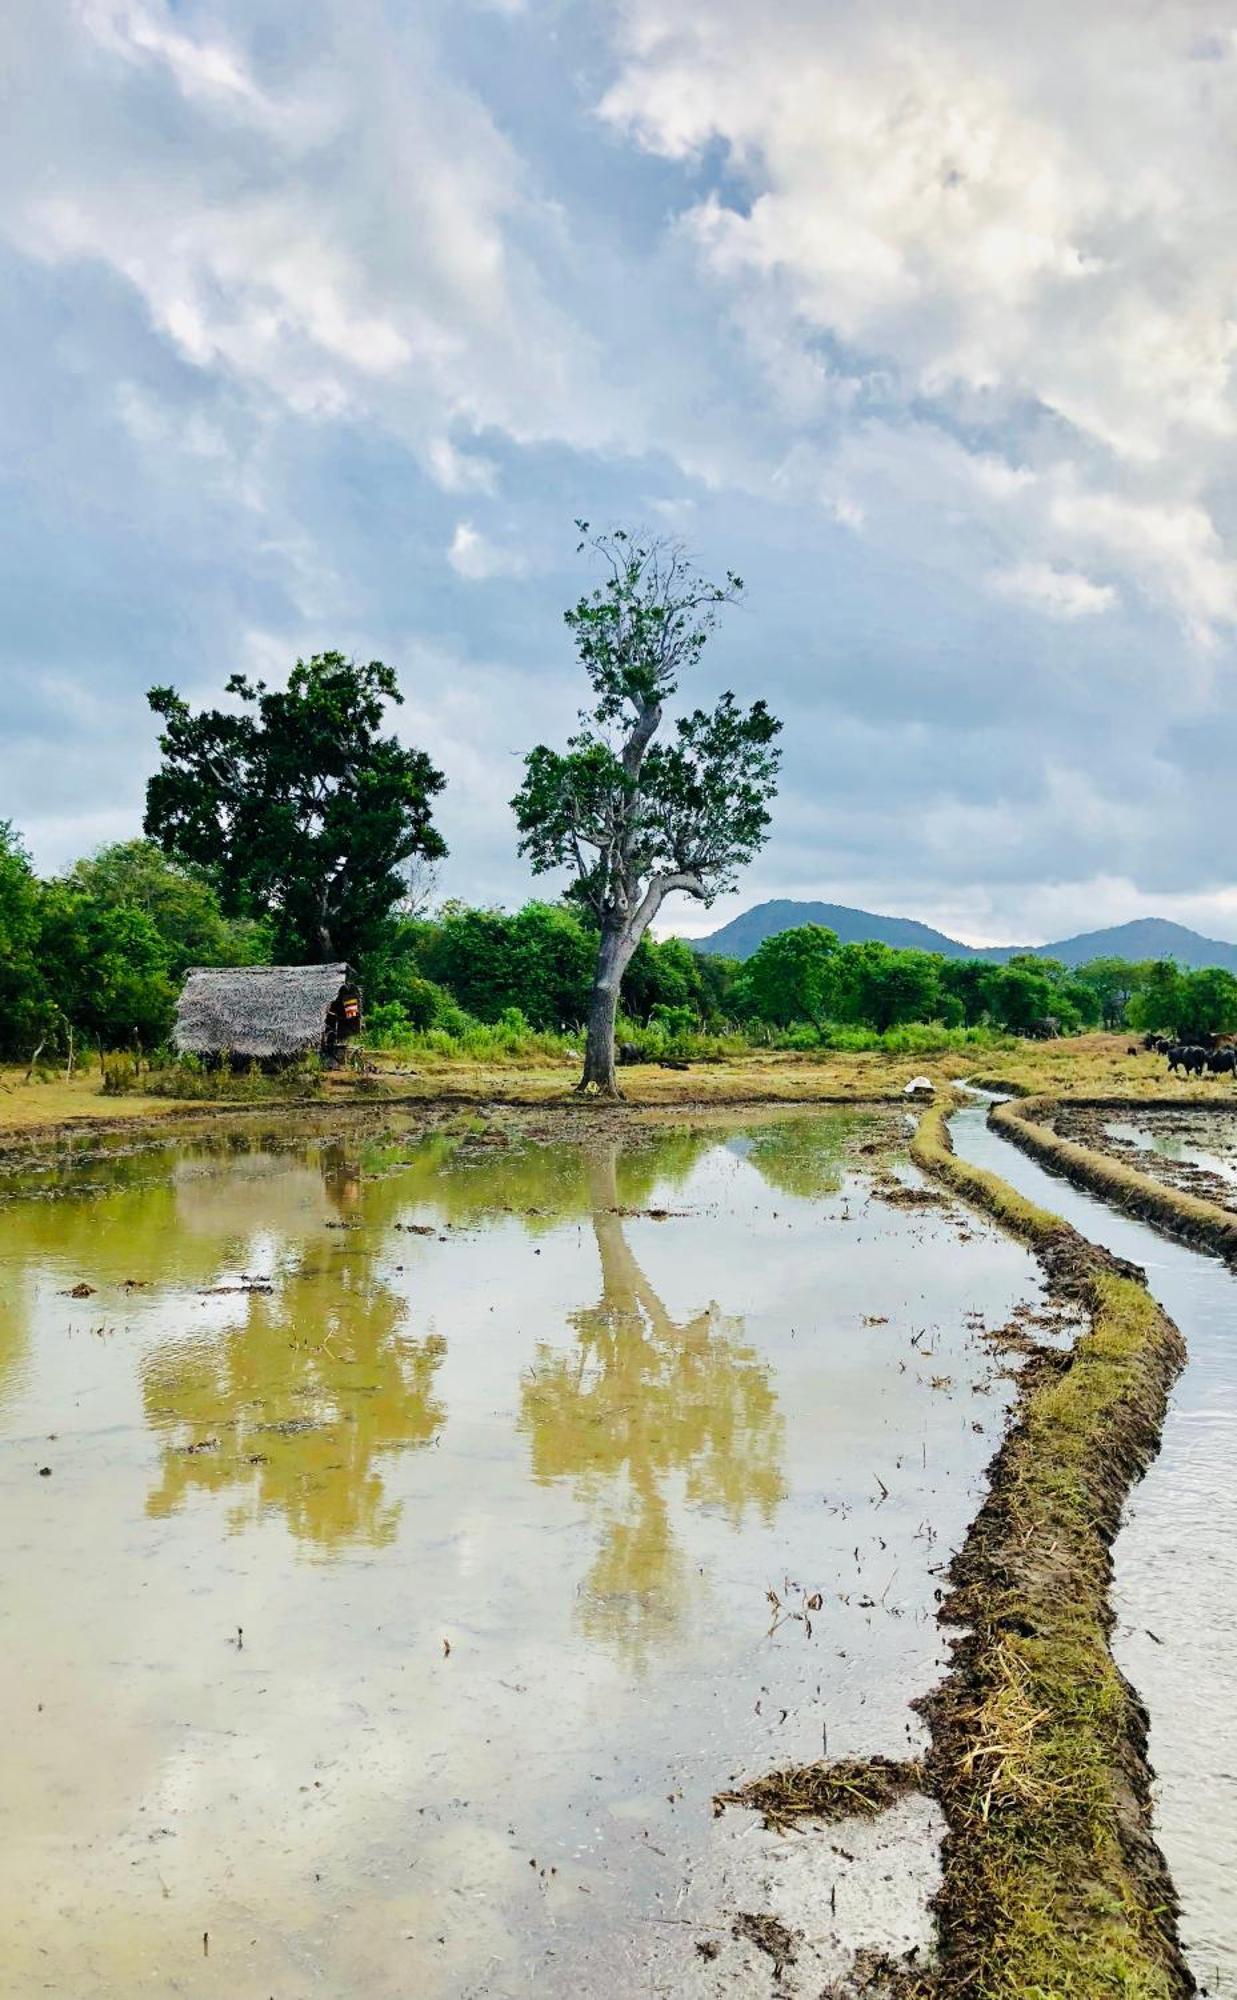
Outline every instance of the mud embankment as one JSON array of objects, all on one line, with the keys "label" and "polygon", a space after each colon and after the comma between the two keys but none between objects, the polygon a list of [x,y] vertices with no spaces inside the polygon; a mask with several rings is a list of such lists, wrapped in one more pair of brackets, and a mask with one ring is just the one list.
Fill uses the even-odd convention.
[{"label": "mud embankment", "polygon": [[[1051,1127],[1059,1100],[1044,1097],[1019,1099],[993,1106],[989,1118],[1000,1133],[1045,1167],[1123,1211],[1194,1247],[1205,1248],[1237,1264],[1237,1216],[1224,1206],[1162,1182],[1107,1154],[1064,1137]],[[1105,1101],[1104,1108],[1115,1114],[1125,1107]],[[1146,1112],[1147,1104],[1128,1107]]]},{"label": "mud embankment", "polygon": [[921,1706],[933,1734],[925,1779],[945,1812],[944,1881],[937,1905],[940,1944],[939,1991],[997,1996],[1057,1993],[1168,1996],[1195,1990],[1178,1943],[1176,1895],[1152,1833],[1146,1712],[1111,1656],[1111,1547],[1127,1495],[1157,1452],[1169,1390],[1185,1359],[1181,1336],[1148,1293],[1142,1273],[1089,1243],[1062,1220],[1022,1197],[997,1177],[958,1159],[951,1148],[945,1105],[926,1112],[911,1147],[916,1163],[1028,1241],[1043,1262],[1051,1293],[1084,1309],[1090,1325],[1066,1354],[1044,1349],[1030,1356],[1022,1372],[1012,1428],[992,1467],[990,1491],[950,1571],[943,1620],[963,1626],[944,1684]]}]

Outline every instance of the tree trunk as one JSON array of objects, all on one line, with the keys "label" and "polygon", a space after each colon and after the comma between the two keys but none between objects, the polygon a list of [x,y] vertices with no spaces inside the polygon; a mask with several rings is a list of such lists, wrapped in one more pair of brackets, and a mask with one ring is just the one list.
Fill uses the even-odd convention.
[{"label": "tree trunk", "polygon": [[583,1071],[578,1089],[611,1098],[619,1097],[615,1063],[615,1025],[622,978],[636,942],[619,931],[603,931],[596,972],[590,997]]}]

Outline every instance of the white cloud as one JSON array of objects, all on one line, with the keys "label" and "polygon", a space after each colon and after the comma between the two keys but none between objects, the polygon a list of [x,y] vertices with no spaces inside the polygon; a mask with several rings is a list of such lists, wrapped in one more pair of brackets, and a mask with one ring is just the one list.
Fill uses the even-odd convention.
[{"label": "white cloud", "polygon": [[[700,682],[766,694],[785,721],[786,773],[771,845],[742,892],[821,894],[874,907],[971,914],[976,935],[1032,935],[1038,897],[1056,896],[1052,928],[1074,928],[1101,879],[1148,898],[1226,895],[1222,825],[1237,742],[1237,598],[1231,120],[1237,49],[1219,0],[1136,10],[1118,0],[1011,8],[804,0],[639,0],[574,13],[570,38],[553,6],[475,6],[463,42],[452,0],[407,9],[304,0],[291,35],[274,0],[12,0],[0,13],[8,115],[0,126],[0,335],[14,358],[0,385],[4,461],[18,486],[7,572],[18,611],[0,653],[10,810],[64,859],[80,827],[140,817],[142,687],[163,678],[206,700],[256,645],[272,681],[301,653],[333,644],[400,664],[411,698],[397,725],[432,741],[450,778],[452,892],[518,896],[526,885],[504,806],[529,739],[560,739],[578,699],[560,612],[582,586],[570,518],[652,520],[684,535],[712,573],[735,562],[750,591],[709,648]],[[107,729],[64,698],[75,683],[98,688]],[[581,116],[599,76],[605,119]]]},{"label": "white cloud", "polygon": [[167,5],[143,5],[140,0],[78,0],[77,11],[84,27],[104,47],[132,64],[152,60],[164,64],[186,96],[238,103],[248,111],[266,115],[273,109],[239,55],[221,40],[195,40],[175,28]]},{"label": "white cloud", "polygon": [[[102,266],[131,287],[172,352],[206,374],[226,377],[265,408],[297,418],[367,420],[400,437],[447,490],[487,490],[493,464],[468,452],[465,440],[489,425],[523,441],[549,437],[594,447],[631,432],[633,416],[613,390],[603,395],[595,351],[540,270],[539,258],[561,248],[562,210],[539,195],[524,164],[476,96],[443,72],[428,26],[396,25],[328,0],[309,6],[294,67],[264,76],[253,52],[222,34],[204,8],[199,32],[155,0],[16,0],[9,118],[0,145],[6,199],[0,235],[46,267]],[[161,85],[174,99],[155,123],[140,116]]]},{"label": "white cloud", "polygon": [[447,559],[457,574],[471,581],[482,581],[504,576],[518,576],[525,572],[528,562],[519,551],[500,548],[467,521],[459,521],[447,553]]},{"label": "white cloud", "polygon": [[447,493],[477,492],[492,496],[497,486],[497,468],[493,461],[478,453],[461,451],[453,442],[444,437],[431,439],[425,454],[428,467],[440,488]]},{"label": "white cloud", "polygon": [[[1226,11],[1213,0],[1140,11],[1103,0],[1080,15],[1056,0],[1017,15],[949,0],[926,16],[908,0],[862,11],[792,0],[763,15],[741,0],[633,0],[624,17],[622,69],[600,105],[607,121],[670,160],[704,160],[707,148],[724,148],[732,178],[685,209],[682,224],[779,394],[789,347],[820,365],[821,337],[843,349],[832,362],[861,383],[861,398],[964,435],[992,479],[1041,479],[1058,502],[1024,510],[1016,577],[1070,567],[1070,549],[1057,546],[1068,514],[1136,588],[1173,609],[1196,639],[1237,620],[1231,563],[1218,525],[1237,427],[1237,304],[1229,224],[1237,183],[1227,147],[1236,55]],[[1019,434],[1030,465],[998,473],[1001,440]],[[1061,615],[1099,607],[1083,593],[1056,592]]]},{"label": "white cloud", "polygon": [[1079,572],[1057,569],[1046,563],[1028,562],[992,574],[990,587],[999,595],[1042,611],[1048,616],[1066,621],[1096,615],[1110,609],[1117,600],[1117,592],[1110,586],[1097,584]]}]

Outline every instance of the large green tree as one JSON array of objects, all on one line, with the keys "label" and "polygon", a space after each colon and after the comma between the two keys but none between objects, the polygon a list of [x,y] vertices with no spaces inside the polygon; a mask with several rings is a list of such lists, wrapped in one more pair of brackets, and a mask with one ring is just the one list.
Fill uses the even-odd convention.
[{"label": "large green tree", "polygon": [[843,1014],[882,1033],[899,1024],[930,1020],[938,1010],[940,1001],[940,958],[916,949],[897,949],[875,940],[848,944],[840,951],[837,974]]},{"label": "large green tree", "polygon": [[171,1028],[176,989],[167,971],[167,947],[152,917],[133,905],[95,898],[70,877],[51,880],[41,886],[39,951],[49,996],[60,1024],[108,1047],[130,1046],[134,1038],[147,1047],[164,1041]]},{"label": "large green tree", "polygon": [[1182,982],[1183,996],[1180,1029],[1188,1041],[1204,1042],[1212,1037],[1237,1032],[1237,978],[1223,967],[1204,967],[1185,974]]},{"label": "large green tree", "polygon": [[707,904],[735,881],[736,871],[765,841],[779,760],[774,740],[781,726],[761,700],[745,711],[726,692],[711,711],[699,708],[677,720],[670,740],[657,741],[665,709],[683,674],[697,665],[720,606],[735,599],[743,586],[734,574],[719,586],[701,578],[677,545],[620,531],[591,538],[581,522],[581,550],[589,546],[603,563],[603,582],[564,615],[594,697],[565,753],[540,744],[526,755],[524,781],[513,800],[521,846],[536,873],[567,867],[574,876],[570,893],[591,912],[601,934],[589,1006],[581,1089],[616,1095],[614,1031],[622,980],[635,950],[669,894],[678,891]]},{"label": "large green tree", "polygon": [[782,1027],[806,1021],[821,1029],[834,1006],[838,982],[839,942],[836,933],[824,926],[809,924],[782,931],[764,939],[745,965],[733,988],[733,1002],[740,1015]]},{"label": "large green tree", "polygon": [[246,919],[228,919],[223,913],[214,887],[201,870],[186,868],[169,859],[152,839],[136,839],[115,843],[74,864],[66,880],[89,903],[115,909],[126,907],[140,912],[152,922],[163,943],[163,968],[172,980],[179,981],[190,966],[261,963],[270,957],[269,926]]},{"label": "large green tree", "polygon": [[1174,961],[1162,959],[1152,962],[1146,967],[1139,987],[1129,1003],[1127,1019],[1134,1028],[1175,1035],[1184,1019],[1185,1003],[1185,976]]},{"label": "large green tree", "polygon": [[53,1018],[38,953],[40,891],[26,848],[11,823],[0,821],[0,1054],[9,1057],[29,1055],[42,1038]]},{"label": "large green tree", "polygon": [[1119,1028],[1125,1023],[1130,1002],[1144,980],[1147,968],[1115,957],[1098,957],[1078,966],[1076,979],[1091,990],[1096,997],[1104,1027],[1112,1029]]},{"label": "large green tree", "polygon": [[362,664],[332,651],[297,663],[281,689],[234,674],[225,687],[237,706],[194,713],[174,688],[153,688],[147,699],[165,723],[159,741],[163,762],[147,788],[146,832],[179,861],[207,869],[229,914],[269,920],[279,959],[358,958],[377,941],[389,914],[406,894],[406,869],[415,857],[440,858],[447,850],[432,820],[432,801],[445,782],[425,753],[381,732],[386,705],[402,701],[393,671],[377,660]]}]

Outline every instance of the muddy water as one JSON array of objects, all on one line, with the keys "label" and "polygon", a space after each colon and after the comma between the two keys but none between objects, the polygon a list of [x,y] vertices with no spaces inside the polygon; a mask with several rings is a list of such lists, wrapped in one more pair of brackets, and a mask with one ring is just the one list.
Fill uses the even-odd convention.
[{"label": "muddy water", "polygon": [[1200,1187],[1198,1191],[1231,1206],[1237,1191],[1237,1117],[1209,1110],[1201,1115],[1174,1111],[1168,1119],[1150,1117],[1138,1123],[1117,1119],[1104,1122],[1104,1133],[1118,1147],[1144,1156],[1137,1164],[1156,1170],[1164,1166],[1188,1169],[1182,1181],[1188,1189],[1193,1169],[1216,1187]]},{"label": "muddy water", "polygon": [[1009,1391],[976,1329],[1039,1294],[1026,1253],[968,1217],[871,1199],[872,1122],[838,1115],[649,1132],[585,1149],[478,1134],[418,1140],[391,1131],[190,1145],[42,1177],[0,1209],[0,1719],[0,1993],[221,1998],[773,1992],[774,1961],[732,1930],[739,1913],[773,1914],[801,1935],[777,1992],[819,1992],[859,1946],[928,1949],[925,1899],[935,1879],[935,1809],[913,1800],[878,1825],[779,1840],[742,1812],[711,1818],[713,1790],[786,1760],[906,1749],[919,1735],[907,1702],[936,1679],[938,1571],[971,1516]]},{"label": "muddy water", "polygon": [[1237,1526],[1237,1275],[1213,1258],[1172,1242],[1045,1171],[987,1127],[983,1109],[966,1109],[951,1122],[957,1150],[1071,1221],[1084,1235],[1145,1267],[1151,1289],[1179,1326],[1188,1344],[1188,1363],[1174,1393],[1159,1457],[1135,1493],[1116,1546],[1116,1657],[1150,1708],[1150,1759],[1156,1771],[1157,1832],[1183,1902],[1183,1936],[1193,1971],[1209,1993],[1237,1994]]}]

